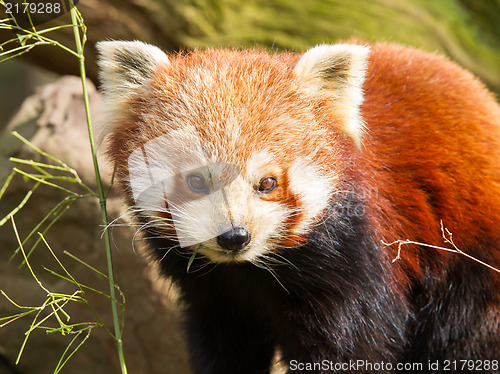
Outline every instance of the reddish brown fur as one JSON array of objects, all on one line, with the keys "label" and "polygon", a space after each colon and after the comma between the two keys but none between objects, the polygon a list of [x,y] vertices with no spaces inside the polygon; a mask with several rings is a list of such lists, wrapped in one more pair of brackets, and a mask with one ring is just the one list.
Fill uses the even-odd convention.
[{"label": "reddish brown fur", "polygon": [[[481,248],[477,245],[485,234],[496,243],[500,243],[500,108],[492,94],[468,72],[439,56],[398,46],[382,44],[373,47],[365,87],[365,102],[361,110],[368,125],[368,133],[364,141],[362,156],[363,172],[365,176],[370,210],[368,214],[381,239],[390,242],[400,239],[418,240],[433,245],[444,245],[440,227],[440,219],[447,229],[454,234],[453,239],[460,248]],[[457,261],[457,255],[431,249],[405,246],[402,253],[403,262],[414,276],[420,274],[424,264],[435,261],[441,269],[445,261]],[[489,253],[468,253],[496,266],[500,265],[500,255],[497,251]],[[423,189],[424,185],[431,186],[430,192]],[[396,254],[394,245],[391,256],[395,258]]]},{"label": "reddish brown fur", "polygon": [[[360,184],[366,189],[368,216],[380,239],[389,242],[400,239],[418,240],[434,245],[443,245],[439,220],[453,233],[456,244],[468,248],[481,238],[480,228],[491,235],[500,231],[497,226],[500,221],[500,109],[494,97],[468,72],[439,56],[412,49],[386,44],[372,46],[368,73],[365,84],[365,101],[361,111],[369,129],[363,139],[362,153],[358,153],[339,131],[330,110],[324,110],[330,104],[318,97],[314,102],[301,91],[291,69],[299,57],[291,54],[272,55],[262,52],[236,52],[211,50],[177,57],[156,72],[150,91],[141,92],[129,103],[132,114],[130,121],[116,126],[109,153],[116,162],[122,182],[127,180],[126,159],[135,147],[182,125],[182,116],[187,115],[190,123],[194,120],[201,139],[212,139],[208,147],[228,150],[225,161],[237,164],[244,170],[250,153],[260,148],[270,149],[275,156],[274,161],[286,170],[295,155],[310,154],[319,149],[315,162],[321,165],[330,165],[333,173],[350,173],[349,165],[353,165],[364,179]],[[418,276],[424,264],[439,257],[440,267],[445,258],[453,262],[457,256],[429,249],[407,246],[403,248],[402,261],[411,276]],[[195,82],[190,82],[192,71],[209,70],[219,87],[205,92],[206,103],[201,105],[196,113],[190,113],[180,97],[198,97],[200,88]],[[238,140],[237,147],[222,135],[218,140],[213,138],[214,131],[224,135],[226,122],[231,115],[228,111],[227,100],[239,117],[234,119],[245,135]],[[280,195],[271,194],[265,199],[284,198],[286,204],[299,206],[298,199],[290,192],[281,190]],[[469,253],[499,265],[498,254]],[[288,122],[272,122],[284,113],[298,120]],[[311,104],[315,107],[316,120],[307,117]],[[181,118],[178,123],[162,126],[170,118]],[[292,227],[301,219],[298,213],[287,226]],[[389,257],[395,258],[397,247],[388,249]],[[304,238],[295,237],[283,244],[290,245]],[[423,183],[432,186],[432,191],[422,191]],[[439,198],[433,204],[428,193]],[[285,174],[280,185],[287,186]],[[237,78],[243,73],[248,80]],[[453,180],[448,171],[453,169]]]},{"label": "reddish brown fur", "polygon": [[[313,96],[304,89],[292,69],[300,57],[292,54],[272,55],[264,52],[206,51],[175,57],[157,70],[149,85],[128,100],[129,115],[120,124],[114,124],[109,152],[117,167],[119,180],[133,205],[128,179],[127,160],[133,149],[172,130],[193,126],[207,153],[216,152],[220,161],[238,165],[244,174],[251,155],[257,151],[272,151],[273,163],[268,172],[278,180],[278,188],[261,199],[281,202],[284,207],[300,208],[303,203],[290,186],[289,168],[296,159],[310,154],[311,160],[339,190],[333,191],[330,208],[318,220],[325,224],[311,227],[303,236],[288,234],[304,219],[303,212],[293,213],[285,223],[285,236],[276,252],[287,266],[276,267],[276,277],[248,263],[216,266],[202,277],[186,273],[186,259],[171,250],[177,243],[161,236],[148,239],[154,256],[160,261],[161,270],[181,286],[186,307],[186,319],[195,373],[267,372],[275,347],[280,347],[284,360],[301,359],[305,362],[328,360],[339,362],[361,359],[374,363],[384,361],[427,363],[432,360],[497,359],[500,330],[500,276],[461,255],[417,245],[402,246],[401,259],[392,264],[399,248],[380,244],[407,239],[438,246],[444,245],[440,221],[450,231],[457,246],[471,255],[500,269],[500,107],[491,93],[469,73],[440,56],[394,45],[379,44],[372,46],[365,86],[365,100],[361,110],[367,125],[360,151],[341,129],[342,118],[331,99],[319,91]],[[328,211],[353,201],[365,209],[364,217]],[[231,135],[240,128],[239,136]]]}]

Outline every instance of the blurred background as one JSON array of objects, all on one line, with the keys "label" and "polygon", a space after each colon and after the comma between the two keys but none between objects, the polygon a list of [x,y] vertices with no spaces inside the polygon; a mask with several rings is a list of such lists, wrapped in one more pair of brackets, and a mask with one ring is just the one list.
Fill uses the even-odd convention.
[{"label": "blurred background", "polygon": [[[78,6],[88,27],[88,42],[86,48],[89,77],[95,81],[96,75],[94,42],[104,39],[140,40],[151,43],[171,52],[198,47],[261,47],[279,51],[284,50],[302,51],[315,44],[356,38],[372,42],[381,40],[401,43],[443,53],[480,77],[493,91],[500,92],[500,0],[253,0],[84,0]],[[34,49],[21,59],[0,65],[0,126],[5,124],[22,100],[36,86],[61,74],[77,74],[77,65],[72,56],[55,47],[42,46]],[[70,28],[52,36],[71,46],[73,38]],[[10,31],[0,30],[0,41],[11,37]],[[64,16],[48,25],[66,23],[70,20]]]},{"label": "blurred background", "polygon": [[[301,52],[314,45],[356,39],[368,42],[385,41],[400,43],[444,54],[479,77],[495,93],[500,94],[500,0],[81,0],[78,6],[87,27],[86,60],[88,77],[98,86],[95,43],[105,39],[140,40],[153,44],[171,53],[188,49],[209,47],[264,48],[278,52],[284,50]],[[76,169],[85,183],[95,190],[95,182],[90,154],[77,61],[74,56],[54,46],[39,46],[20,57],[0,64],[0,187],[13,165],[10,156],[45,161],[8,133],[14,128],[39,147]],[[116,278],[127,299],[124,336],[125,355],[130,374],[188,374],[189,370],[183,335],[179,327],[182,314],[171,286],[159,281],[157,275],[146,266],[133,230],[120,226],[126,219],[112,229],[113,249]],[[14,364],[31,320],[23,319],[3,327],[0,320],[0,374],[51,374],[71,338],[41,332],[31,335],[19,365]],[[49,231],[47,239],[58,256],[67,249],[101,271],[106,271],[98,200],[81,198]],[[0,227],[0,288],[21,305],[39,305],[46,297],[25,268],[19,269],[20,256],[10,263],[9,259],[17,245],[12,226]],[[95,330],[91,338],[70,361],[62,373],[77,374],[114,374],[120,372],[112,339],[102,330]],[[43,186],[39,189],[16,217],[21,235],[29,233],[58,202],[67,197],[62,191]],[[75,287],[46,274],[42,267],[58,268],[48,251],[40,246],[33,254],[32,261],[45,284],[60,292],[74,293]],[[33,184],[20,177],[14,179],[0,202],[0,219],[22,200]],[[79,264],[64,258],[66,267],[76,279],[99,290],[106,290],[107,280]],[[111,325],[109,299],[90,293],[86,297],[104,323]],[[50,37],[73,49],[74,37],[71,28],[64,28],[50,33]],[[113,189],[108,200],[110,219],[123,216],[123,204]],[[99,93],[90,84],[89,93],[94,120],[98,123],[101,101]],[[69,306],[73,322],[92,320],[88,310]],[[0,318],[19,312],[0,295]],[[41,26],[45,28],[71,23],[67,14]],[[102,161],[106,189],[110,187],[111,169]],[[0,43],[13,37],[12,31],[0,30]]]}]

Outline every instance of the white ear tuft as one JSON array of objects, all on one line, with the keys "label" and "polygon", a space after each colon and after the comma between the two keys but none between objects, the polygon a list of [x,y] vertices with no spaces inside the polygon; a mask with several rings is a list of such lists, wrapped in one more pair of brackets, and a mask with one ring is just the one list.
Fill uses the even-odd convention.
[{"label": "white ear tuft", "polygon": [[127,91],[132,90],[146,83],[152,76],[157,67],[161,64],[168,63],[168,58],[166,54],[157,47],[138,41],[102,41],[95,44],[99,54],[98,64],[100,69],[100,76],[101,82],[106,93],[118,91],[123,94],[127,94]]},{"label": "white ear tuft", "polygon": [[359,109],[363,101],[363,95],[362,86],[364,82],[367,66],[369,51],[369,47],[346,44],[339,44],[335,45],[321,45],[308,50],[297,63],[294,70],[305,88],[313,94],[326,94],[332,101],[332,106],[344,119],[343,131],[352,138],[355,143],[359,148],[364,127]]},{"label": "white ear tuft", "polygon": [[[156,47],[139,41],[102,41],[95,44],[99,54],[98,65],[100,70],[99,75],[104,95],[105,109],[107,117],[105,125],[104,132],[122,115],[126,112],[127,98],[139,92],[147,83],[152,77],[157,68],[161,65],[169,63],[168,57],[163,51]],[[107,135],[103,132],[102,136]]]}]

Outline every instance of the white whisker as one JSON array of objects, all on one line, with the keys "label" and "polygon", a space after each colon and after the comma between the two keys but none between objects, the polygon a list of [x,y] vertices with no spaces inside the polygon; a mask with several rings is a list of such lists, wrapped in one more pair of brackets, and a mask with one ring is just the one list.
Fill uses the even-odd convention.
[{"label": "white whisker", "polygon": [[285,286],[284,286],[275,273],[265,262],[260,259],[255,259],[250,262],[255,266],[268,272],[272,275],[272,276],[278,283],[287,293],[289,296],[290,294],[290,293]]}]

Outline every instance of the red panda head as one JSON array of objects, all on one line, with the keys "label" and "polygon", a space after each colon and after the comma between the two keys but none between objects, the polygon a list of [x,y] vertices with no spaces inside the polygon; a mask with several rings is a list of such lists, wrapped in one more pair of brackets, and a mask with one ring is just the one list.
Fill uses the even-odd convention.
[{"label": "red panda head", "polygon": [[335,193],[340,187],[344,162],[340,151],[347,137],[359,146],[363,125],[359,114],[368,48],[356,45],[324,45],[313,48],[299,58],[291,54],[272,55],[264,52],[213,50],[169,58],[158,48],[138,42],[112,42],[99,42],[101,77],[107,117],[103,126],[110,142],[109,153],[116,165],[121,185],[144,227],[158,235],[171,239],[187,250],[196,250],[214,262],[257,262],[273,249],[297,245],[321,218]]}]

